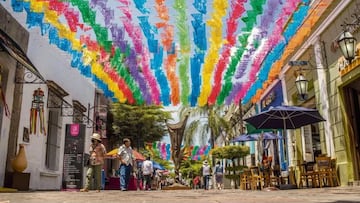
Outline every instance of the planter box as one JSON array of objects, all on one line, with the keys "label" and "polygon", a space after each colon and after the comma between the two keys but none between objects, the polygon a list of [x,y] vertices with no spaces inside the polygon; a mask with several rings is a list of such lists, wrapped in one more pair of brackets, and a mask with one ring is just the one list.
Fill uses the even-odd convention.
[{"label": "planter box", "polygon": [[4,186],[7,187],[17,189],[20,191],[27,191],[29,190],[30,174],[30,173],[9,172],[8,172],[7,171],[5,177]]}]

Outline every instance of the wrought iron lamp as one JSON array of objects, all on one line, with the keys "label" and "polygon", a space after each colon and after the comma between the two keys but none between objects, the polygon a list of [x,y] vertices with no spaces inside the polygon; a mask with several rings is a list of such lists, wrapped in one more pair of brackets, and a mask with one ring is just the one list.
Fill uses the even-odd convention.
[{"label": "wrought iron lamp", "polygon": [[299,97],[302,100],[306,100],[308,96],[308,80],[304,77],[302,73],[299,73],[295,81],[295,82]]},{"label": "wrought iron lamp", "polygon": [[298,66],[301,68],[296,72],[298,72],[296,78],[295,83],[298,94],[299,99],[305,101],[303,100],[307,100],[308,96],[308,81],[304,76],[302,72],[303,70],[307,70],[308,68],[305,69],[301,67],[304,66],[306,66],[310,63],[307,61],[290,61],[289,64],[291,66]]},{"label": "wrought iron lamp", "polygon": [[351,22],[345,22],[345,20],[341,26],[343,27],[343,31],[337,41],[343,55],[350,65],[352,61],[356,56],[356,49],[357,41],[355,37],[350,33],[352,33],[356,32],[360,27],[360,14],[359,16],[360,8],[360,3],[357,3],[355,8],[351,14],[350,12],[350,19],[347,18],[345,19]]},{"label": "wrought iron lamp", "polygon": [[342,53],[345,58],[349,63],[349,65],[354,58],[355,58],[356,46],[357,41],[355,37],[348,31],[344,31],[340,36],[337,42],[338,42],[340,48]]}]

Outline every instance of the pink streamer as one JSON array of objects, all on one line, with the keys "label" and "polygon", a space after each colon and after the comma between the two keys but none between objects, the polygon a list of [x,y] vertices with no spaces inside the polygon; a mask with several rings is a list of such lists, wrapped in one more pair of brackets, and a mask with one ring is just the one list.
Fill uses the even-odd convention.
[{"label": "pink streamer", "polygon": [[244,83],[241,89],[235,97],[234,102],[239,104],[239,100],[244,97],[244,96],[247,92],[256,79],[256,76],[261,67],[261,65],[267,54],[282,38],[281,34],[283,30],[285,24],[290,15],[296,10],[297,6],[301,1],[302,0],[289,0],[282,10],[282,12],[280,15],[279,20],[276,21],[276,26],[273,32],[270,36],[271,36],[265,43],[264,47],[256,57],[251,69],[250,72],[248,81]]},{"label": "pink streamer", "polygon": [[164,159],[166,159],[166,143],[161,143],[161,147],[162,157]]},{"label": "pink streamer", "polygon": [[127,7],[131,4],[129,0],[120,0],[118,1],[128,6],[124,6],[119,7],[119,8],[126,17],[123,17],[122,20],[123,23],[126,31],[133,42],[136,53],[140,56],[141,56],[137,64],[141,64],[143,73],[146,80],[151,90],[151,97],[155,104],[160,104],[160,91],[155,78],[152,73],[149,66],[150,60],[149,54],[149,50],[147,48],[143,47],[142,35],[141,28],[132,24],[132,17],[131,12],[129,7]]},{"label": "pink streamer", "polygon": [[233,0],[231,4],[232,4],[232,9],[228,19],[227,20],[227,33],[226,38],[228,42],[225,46],[220,57],[220,59],[217,64],[214,76],[214,83],[212,90],[208,99],[208,103],[210,104],[214,104],[219,93],[221,89],[222,84],[221,81],[224,70],[226,69],[228,60],[229,60],[231,48],[236,45],[236,36],[235,34],[237,30],[239,23],[239,19],[244,11],[245,11],[244,7],[244,3],[248,0]]}]

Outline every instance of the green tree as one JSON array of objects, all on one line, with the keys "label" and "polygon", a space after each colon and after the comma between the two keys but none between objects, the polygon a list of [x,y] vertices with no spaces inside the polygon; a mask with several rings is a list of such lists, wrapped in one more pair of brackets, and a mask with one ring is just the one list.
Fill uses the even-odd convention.
[{"label": "green tree", "polygon": [[162,106],[148,105],[150,106],[134,106],[126,104],[114,103],[111,107],[110,111],[112,114],[112,127],[113,133],[110,140],[113,144],[121,144],[121,140],[126,137],[133,140],[133,146],[139,148],[143,148],[145,143],[150,142],[150,143],[161,140],[163,136],[167,134],[167,129],[165,123],[166,120],[171,119],[171,113],[164,110]]},{"label": "green tree", "polygon": [[183,160],[181,164],[180,171],[182,175],[183,178],[192,179],[196,176],[200,175],[200,170],[202,166],[202,161],[192,160],[188,159],[190,160]]},{"label": "green tree", "polygon": [[195,139],[194,138],[199,134],[203,144],[207,142],[208,136],[210,133],[210,140],[211,148],[214,148],[216,139],[220,136],[226,136],[226,134],[230,132],[230,126],[228,121],[224,117],[225,113],[224,112],[224,106],[213,106],[208,105],[203,107],[183,107],[180,111],[180,119],[182,119],[186,114],[190,113],[190,118],[194,119],[189,119],[184,134],[184,145],[187,146],[192,145]]},{"label": "green tree", "polygon": [[230,145],[226,146],[213,149],[209,152],[213,155],[213,161],[215,158],[220,159],[225,159],[232,160],[232,166],[226,165],[225,169],[228,173],[224,176],[227,178],[235,181],[235,185],[237,186],[236,182],[237,183],[239,183],[240,179],[239,181],[240,176],[239,174],[242,169],[247,166],[245,166],[238,163],[237,166],[235,160],[246,157],[246,156],[250,154],[250,149],[248,146],[244,145],[241,146],[237,145]]}]

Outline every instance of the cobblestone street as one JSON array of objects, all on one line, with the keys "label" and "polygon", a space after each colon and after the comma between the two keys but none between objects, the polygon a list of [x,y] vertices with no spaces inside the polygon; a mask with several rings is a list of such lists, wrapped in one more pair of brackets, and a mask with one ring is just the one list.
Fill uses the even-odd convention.
[{"label": "cobblestone street", "polygon": [[306,202],[345,203],[356,202],[360,203],[360,187],[338,187],[336,188],[297,189],[291,190],[263,191],[225,190],[220,191],[214,190],[205,191],[203,190],[189,190],[155,191],[129,191],[123,192],[115,190],[108,190],[97,193],[94,190],[87,193],[59,191],[45,191],[27,192],[5,193],[0,193],[0,203],[38,203],[42,202],[61,203],[80,203],[115,202],[138,203],[180,203],[189,202],[210,203],[214,202],[219,203],[244,202],[249,203],[253,202],[270,203],[282,203],[297,202],[302,203]]}]

